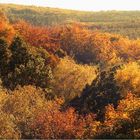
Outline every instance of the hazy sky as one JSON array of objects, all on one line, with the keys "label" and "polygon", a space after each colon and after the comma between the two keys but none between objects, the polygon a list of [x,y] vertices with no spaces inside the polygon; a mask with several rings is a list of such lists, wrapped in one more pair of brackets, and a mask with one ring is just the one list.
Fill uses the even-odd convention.
[{"label": "hazy sky", "polygon": [[140,10],[140,0],[0,0],[0,3],[14,3],[18,4],[33,5],[41,6],[52,7],[62,8],[69,9],[84,10],[88,10],[88,11],[92,10],[96,11],[103,10]]}]

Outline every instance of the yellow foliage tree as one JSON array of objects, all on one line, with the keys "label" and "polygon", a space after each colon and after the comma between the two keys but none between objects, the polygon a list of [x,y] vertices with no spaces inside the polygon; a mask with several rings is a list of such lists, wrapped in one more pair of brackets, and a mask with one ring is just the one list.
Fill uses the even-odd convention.
[{"label": "yellow foliage tree", "polygon": [[131,63],[128,63],[123,66],[122,67],[122,68],[117,70],[115,77],[116,80],[118,85],[122,88],[122,92],[124,93],[128,93],[130,91],[138,96],[140,96],[140,85],[139,87],[140,79],[140,65],[138,63],[134,62],[129,62]]},{"label": "yellow foliage tree", "polygon": [[55,77],[54,86],[54,93],[59,97],[64,97],[66,101],[68,101],[72,99],[77,96],[79,96],[82,91],[86,85],[87,84],[91,84],[91,83],[96,77],[97,67],[95,66],[84,65],[76,64],[76,63],[73,59],[66,57],[62,59],[61,58],[60,62],[56,68],[54,72],[54,79]]}]

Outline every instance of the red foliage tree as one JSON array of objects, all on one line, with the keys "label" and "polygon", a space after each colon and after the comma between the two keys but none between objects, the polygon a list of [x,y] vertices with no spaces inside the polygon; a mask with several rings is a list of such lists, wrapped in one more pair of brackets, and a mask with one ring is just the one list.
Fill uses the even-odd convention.
[{"label": "red foliage tree", "polygon": [[30,45],[34,46],[41,47],[45,48],[48,52],[53,53],[59,48],[59,40],[57,39],[59,35],[59,29],[56,27],[52,28],[46,27],[34,26],[24,21],[20,21],[15,24],[14,25],[15,30],[18,31],[20,35],[22,35],[26,42],[27,41]]}]

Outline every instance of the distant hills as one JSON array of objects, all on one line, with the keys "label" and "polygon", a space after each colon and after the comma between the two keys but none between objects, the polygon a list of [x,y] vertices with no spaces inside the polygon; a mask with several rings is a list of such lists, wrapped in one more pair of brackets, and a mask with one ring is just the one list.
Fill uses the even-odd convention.
[{"label": "distant hills", "polygon": [[16,21],[21,19],[29,22],[32,24],[42,26],[50,26],[75,22],[79,22],[84,23],[85,26],[91,29],[96,29],[100,30],[104,32],[108,32],[122,34],[122,35],[127,36],[133,39],[134,38],[135,39],[140,37],[140,11],[110,11],[90,12],[82,11],[68,10],[55,8],[41,7],[31,6],[27,6],[11,4],[0,4],[0,10],[4,12],[7,16],[9,18],[10,22],[16,22]]}]

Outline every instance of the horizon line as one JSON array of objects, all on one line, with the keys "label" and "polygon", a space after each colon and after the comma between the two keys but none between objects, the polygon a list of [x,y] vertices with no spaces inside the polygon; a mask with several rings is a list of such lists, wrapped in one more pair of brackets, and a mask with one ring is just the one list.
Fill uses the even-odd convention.
[{"label": "horizon line", "polygon": [[126,9],[108,9],[104,10],[106,9],[102,10],[83,10],[77,9],[65,8],[59,7],[47,6],[32,4],[25,4],[13,3],[9,2],[11,3],[6,3],[0,2],[0,4],[7,5],[15,5],[16,7],[16,5],[20,6],[35,7],[50,8],[58,9],[62,10],[60,9],[65,10],[75,11],[84,12],[103,12],[116,11],[117,12],[118,11],[122,12],[120,11],[124,12],[122,11],[126,12],[131,11],[140,11],[140,10],[138,10],[134,9],[136,10],[132,9],[127,10],[129,9],[124,10]]}]

